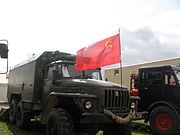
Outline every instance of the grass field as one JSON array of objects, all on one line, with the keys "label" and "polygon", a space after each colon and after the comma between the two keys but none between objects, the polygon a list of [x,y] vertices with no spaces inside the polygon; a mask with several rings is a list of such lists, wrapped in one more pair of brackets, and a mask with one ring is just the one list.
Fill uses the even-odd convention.
[{"label": "grass field", "polygon": [[[45,135],[45,127],[41,126],[40,123],[34,122],[32,122],[29,129],[27,130],[21,130],[16,127],[12,124],[4,122],[0,122],[0,135]],[[133,130],[133,131],[132,135],[152,135],[149,133],[136,130]],[[104,133],[100,132],[96,135],[104,135],[102,134]]]},{"label": "grass field", "polygon": [[45,128],[43,127],[38,123],[32,123],[29,129],[25,130],[21,130],[17,128],[17,127],[12,124],[4,122],[0,122],[0,135],[45,135]]}]

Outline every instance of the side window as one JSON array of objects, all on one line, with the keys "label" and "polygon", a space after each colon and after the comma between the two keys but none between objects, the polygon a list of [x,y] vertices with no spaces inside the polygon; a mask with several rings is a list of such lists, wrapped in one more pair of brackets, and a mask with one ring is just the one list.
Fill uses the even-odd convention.
[{"label": "side window", "polygon": [[114,76],[120,75],[119,74],[119,69],[115,70],[114,71]]},{"label": "side window", "polygon": [[69,65],[64,64],[62,67],[63,78],[64,77],[70,77],[68,69],[69,67]]},{"label": "side window", "polygon": [[166,73],[165,75],[165,85],[168,85],[169,83],[168,75]]},{"label": "side window", "polygon": [[160,72],[151,72],[153,73],[148,73],[148,80],[150,80],[150,83],[154,85],[160,85],[162,82],[162,73]]},{"label": "side window", "polygon": [[176,81],[172,73],[168,73],[166,74],[165,75],[165,85],[174,86],[176,85]]},{"label": "side window", "polygon": [[146,83],[144,84],[146,85],[150,85],[148,86],[153,85],[161,85],[162,81],[162,73],[157,71],[155,72],[149,72],[143,73],[141,74],[142,82]]},{"label": "side window", "polygon": [[98,80],[100,80],[100,77],[99,72],[93,72],[92,74],[92,78]]},{"label": "side window", "polygon": [[173,75],[171,75],[170,78],[170,84],[171,86],[175,86],[176,84],[176,83],[175,79]]},{"label": "side window", "polygon": [[47,78],[48,79],[53,79],[53,71],[55,68],[55,66],[50,66],[52,67],[49,67]]},{"label": "side window", "polygon": [[143,73],[142,72],[140,76],[142,76],[140,78],[143,83],[145,82],[145,74]]}]

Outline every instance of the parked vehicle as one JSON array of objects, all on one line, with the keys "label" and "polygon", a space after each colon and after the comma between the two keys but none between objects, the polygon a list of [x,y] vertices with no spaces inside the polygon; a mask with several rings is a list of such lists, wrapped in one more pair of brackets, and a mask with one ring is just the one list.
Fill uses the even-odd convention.
[{"label": "parked vehicle", "polygon": [[180,73],[180,68],[170,65],[160,65],[162,66],[158,66],[144,67],[140,68],[138,73],[137,75],[133,74],[131,76],[131,95],[139,95],[140,98],[138,106],[138,111],[140,112],[144,111],[148,111],[148,115],[146,116],[145,121],[147,122],[149,121],[152,128],[152,130],[153,134],[158,135],[175,135],[179,133],[180,127]]},{"label": "parked vehicle", "polygon": [[37,56],[34,56],[26,61],[15,66],[9,73],[8,91],[7,94],[10,107],[9,112],[9,119],[11,123],[16,123],[17,127],[24,128],[28,126],[31,118],[38,115],[40,118],[41,124],[46,124],[46,135],[65,135],[82,134],[87,133],[91,135],[95,135],[99,130],[103,130],[105,135],[130,135],[131,131],[128,124],[133,116],[135,104],[135,98],[130,102],[129,90],[125,87],[112,83],[95,79],[102,76],[100,74],[99,69],[95,70],[78,72],[74,71],[75,58],[76,57],[70,54],[56,51],[57,52],[45,52]]}]

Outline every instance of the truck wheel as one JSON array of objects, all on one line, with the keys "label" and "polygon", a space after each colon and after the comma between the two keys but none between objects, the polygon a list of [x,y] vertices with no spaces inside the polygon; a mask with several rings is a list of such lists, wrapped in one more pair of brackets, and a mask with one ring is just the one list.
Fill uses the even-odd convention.
[{"label": "truck wheel", "polygon": [[74,135],[74,127],[71,116],[68,112],[63,109],[59,108],[53,108],[49,116],[47,125],[46,126],[46,135]]},{"label": "truck wheel", "polygon": [[104,129],[103,135],[131,135],[131,128],[129,124],[119,125],[121,124],[114,124],[107,126],[106,129]]},{"label": "truck wheel", "polygon": [[16,126],[19,128],[27,128],[29,126],[30,122],[30,116],[26,115],[28,114],[24,112],[23,105],[22,101],[20,100],[17,106],[16,113]]},{"label": "truck wheel", "polygon": [[152,130],[153,134],[158,135],[175,135],[178,133],[176,132],[177,126],[177,119],[175,114],[169,107],[165,106],[158,106],[160,107],[156,107],[150,114],[149,120]]},{"label": "truck wheel", "polygon": [[17,104],[17,100],[13,99],[10,101],[9,107],[10,105],[9,112],[9,121],[13,123],[15,123],[16,119],[16,112]]}]

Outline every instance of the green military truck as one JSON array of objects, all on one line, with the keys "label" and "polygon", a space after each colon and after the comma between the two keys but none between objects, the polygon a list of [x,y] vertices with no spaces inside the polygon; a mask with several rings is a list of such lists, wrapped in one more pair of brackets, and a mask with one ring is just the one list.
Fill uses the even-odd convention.
[{"label": "green military truck", "polygon": [[100,130],[104,131],[104,135],[130,135],[131,131],[128,124],[132,118],[131,107],[134,108],[135,104],[130,102],[130,97],[128,89],[117,84],[93,79],[100,77],[99,70],[95,70],[79,72],[74,71],[75,58],[76,57],[70,54],[57,51],[53,52],[45,52],[37,56],[34,56],[26,61],[14,67],[9,73],[8,91],[7,94],[10,108],[9,109],[9,118],[10,122],[14,123],[20,128],[26,128],[29,124],[30,120],[36,116],[40,118],[41,124],[46,124],[46,135],[67,135],[86,134],[95,135]]}]

